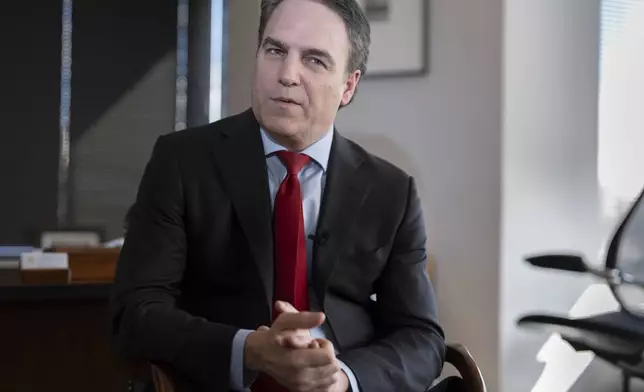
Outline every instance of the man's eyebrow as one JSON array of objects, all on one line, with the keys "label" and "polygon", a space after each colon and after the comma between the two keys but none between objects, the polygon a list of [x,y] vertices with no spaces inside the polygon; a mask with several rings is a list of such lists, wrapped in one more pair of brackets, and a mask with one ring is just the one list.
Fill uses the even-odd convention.
[{"label": "man's eyebrow", "polygon": [[332,56],[326,51],[321,49],[313,48],[306,48],[303,50],[303,54],[313,56],[320,57],[326,60],[329,64],[329,66],[333,68],[335,66],[335,62]]},{"label": "man's eyebrow", "polygon": [[[335,67],[335,62],[333,58],[328,51],[322,49],[314,48],[304,48],[302,51],[304,55],[320,57],[327,61],[331,67]],[[264,40],[261,47],[273,46],[285,51],[289,50],[289,45],[275,38],[268,36]]]},{"label": "man's eyebrow", "polygon": [[270,46],[274,46],[280,48],[278,49],[286,50],[288,49],[288,45],[287,45],[283,42],[277,39],[270,37],[266,37],[262,43],[262,47]]}]

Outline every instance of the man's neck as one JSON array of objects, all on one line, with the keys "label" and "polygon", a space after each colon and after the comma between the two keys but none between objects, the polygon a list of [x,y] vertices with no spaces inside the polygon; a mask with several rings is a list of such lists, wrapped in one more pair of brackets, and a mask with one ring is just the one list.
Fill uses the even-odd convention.
[{"label": "man's neck", "polygon": [[328,127],[324,132],[310,132],[305,135],[297,135],[293,137],[288,137],[270,132],[269,130],[265,130],[271,138],[278,144],[282,146],[290,151],[296,152],[300,152],[304,150],[317,142],[323,138],[332,128]]}]

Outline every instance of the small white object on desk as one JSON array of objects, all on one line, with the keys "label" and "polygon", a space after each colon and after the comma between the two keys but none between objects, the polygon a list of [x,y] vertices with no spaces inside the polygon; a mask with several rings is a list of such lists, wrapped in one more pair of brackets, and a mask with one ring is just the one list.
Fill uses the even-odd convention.
[{"label": "small white object on desk", "polygon": [[103,244],[103,247],[108,248],[120,248],[123,246],[124,242],[124,238],[122,236],[121,238],[117,238],[107,242]]},{"label": "small white object on desk", "polygon": [[55,269],[68,269],[69,267],[68,253],[53,253],[31,252],[21,254],[20,267],[21,270]]},{"label": "small white object on desk", "polygon": [[41,234],[41,248],[66,247],[74,247],[78,248],[85,247],[96,247],[100,246],[101,239],[98,233],[90,231],[84,231],[63,230],[59,231],[46,231]]}]

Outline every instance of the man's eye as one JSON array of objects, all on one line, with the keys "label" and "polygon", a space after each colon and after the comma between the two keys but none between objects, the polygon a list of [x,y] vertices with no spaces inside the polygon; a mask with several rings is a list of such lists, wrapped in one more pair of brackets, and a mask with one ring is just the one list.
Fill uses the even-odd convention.
[{"label": "man's eye", "polygon": [[277,48],[268,48],[266,52],[270,55],[280,55],[284,52],[283,51]]},{"label": "man's eye", "polygon": [[309,63],[315,66],[320,66],[324,67],[326,66],[325,63],[320,60],[316,58],[312,57],[313,58],[309,58],[308,61]]}]

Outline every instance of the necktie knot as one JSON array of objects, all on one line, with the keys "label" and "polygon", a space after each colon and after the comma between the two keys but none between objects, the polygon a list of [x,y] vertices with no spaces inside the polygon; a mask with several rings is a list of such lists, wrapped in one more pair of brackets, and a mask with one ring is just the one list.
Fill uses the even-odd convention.
[{"label": "necktie knot", "polygon": [[293,175],[297,176],[300,170],[310,161],[310,157],[306,155],[298,153],[287,151],[280,151],[275,153],[286,168],[289,175]]}]

